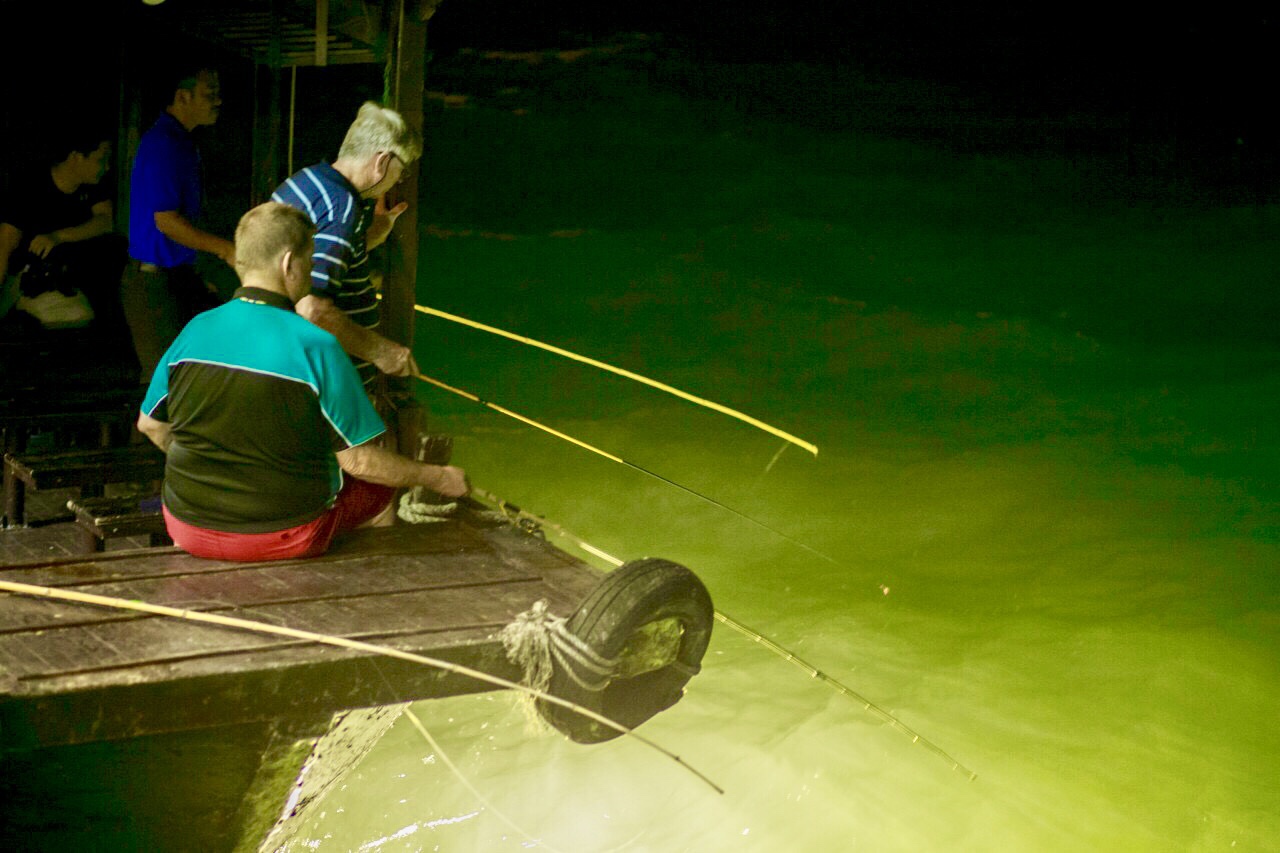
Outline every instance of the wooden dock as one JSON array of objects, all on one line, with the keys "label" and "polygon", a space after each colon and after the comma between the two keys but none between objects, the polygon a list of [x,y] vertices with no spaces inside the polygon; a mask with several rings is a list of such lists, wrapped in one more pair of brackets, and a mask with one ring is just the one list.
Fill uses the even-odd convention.
[{"label": "wooden dock", "polygon": [[[476,679],[372,653],[162,617],[21,595],[5,595],[0,620],[0,841],[6,850],[100,849],[121,850],[254,850],[275,822],[311,747],[345,711],[494,689]],[[173,548],[134,549],[4,564],[0,579],[213,613],[384,645],[519,680],[496,637],[501,628],[541,598],[558,614],[569,615],[600,580],[599,571],[475,506],[451,521],[362,531],[342,538],[320,559],[251,564],[196,559]]]}]

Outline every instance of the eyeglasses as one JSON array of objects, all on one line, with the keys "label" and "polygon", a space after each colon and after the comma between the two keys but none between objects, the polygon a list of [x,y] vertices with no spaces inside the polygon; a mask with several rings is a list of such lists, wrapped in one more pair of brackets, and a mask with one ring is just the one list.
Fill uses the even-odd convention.
[{"label": "eyeglasses", "polygon": [[389,151],[390,156],[401,163],[402,167],[402,173],[396,182],[397,184],[402,183],[410,176],[410,169],[409,164],[402,159],[398,154]]}]

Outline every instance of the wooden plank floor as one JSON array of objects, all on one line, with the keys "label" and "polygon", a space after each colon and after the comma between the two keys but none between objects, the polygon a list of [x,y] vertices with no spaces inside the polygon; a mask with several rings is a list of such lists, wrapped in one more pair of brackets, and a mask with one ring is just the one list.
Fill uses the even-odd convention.
[{"label": "wooden plank floor", "polygon": [[[319,559],[252,564],[196,559],[173,548],[116,550],[94,556],[5,560],[0,578],[221,614],[371,642],[444,659],[508,678],[517,677],[497,642],[496,632],[539,599],[548,599],[552,613],[568,616],[599,579],[598,571],[533,536],[475,514],[446,522],[361,531],[339,540],[329,554]],[[483,683],[422,665],[324,645],[161,617],[10,594],[0,607],[0,725],[7,750],[89,742],[282,718],[326,720],[335,710],[492,689]],[[49,527],[0,533],[28,538]]]}]

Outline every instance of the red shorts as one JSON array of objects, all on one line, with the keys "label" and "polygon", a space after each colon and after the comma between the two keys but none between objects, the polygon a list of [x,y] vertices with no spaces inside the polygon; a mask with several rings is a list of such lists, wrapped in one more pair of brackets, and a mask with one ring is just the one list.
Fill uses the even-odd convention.
[{"label": "red shorts", "polygon": [[289,529],[263,533],[238,533],[209,530],[193,526],[176,518],[164,506],[163,513],[168,533],[178,547],[195,556],[213,559],[240,561],[264,561],[316,557],[327,551],[336,533],[355,528],[375,517],[388,506],[395,492],[393,487],[378,485],[347,476],[333,507],[314,520]]}]

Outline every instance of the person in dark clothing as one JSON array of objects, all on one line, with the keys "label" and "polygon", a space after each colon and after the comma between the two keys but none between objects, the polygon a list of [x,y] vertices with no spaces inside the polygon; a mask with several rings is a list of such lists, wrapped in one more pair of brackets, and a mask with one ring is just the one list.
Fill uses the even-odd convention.
[{"label": "person in dark clothing", "polygon": [[113,213],[109,187],[102,182],[111,162],[110,138],[98,125],[87,123],[55,127],[46,167],[19,174],[14,191],[6,196],[0,215],[0,303],[0,316],[22,297],[25,305],[39,304],[46,296],[70,300],[79,290],[87,299],[100,328],[115,330],[122,324],[118,302],[118,283],[124,255],[118,239],[112,239]]}]

